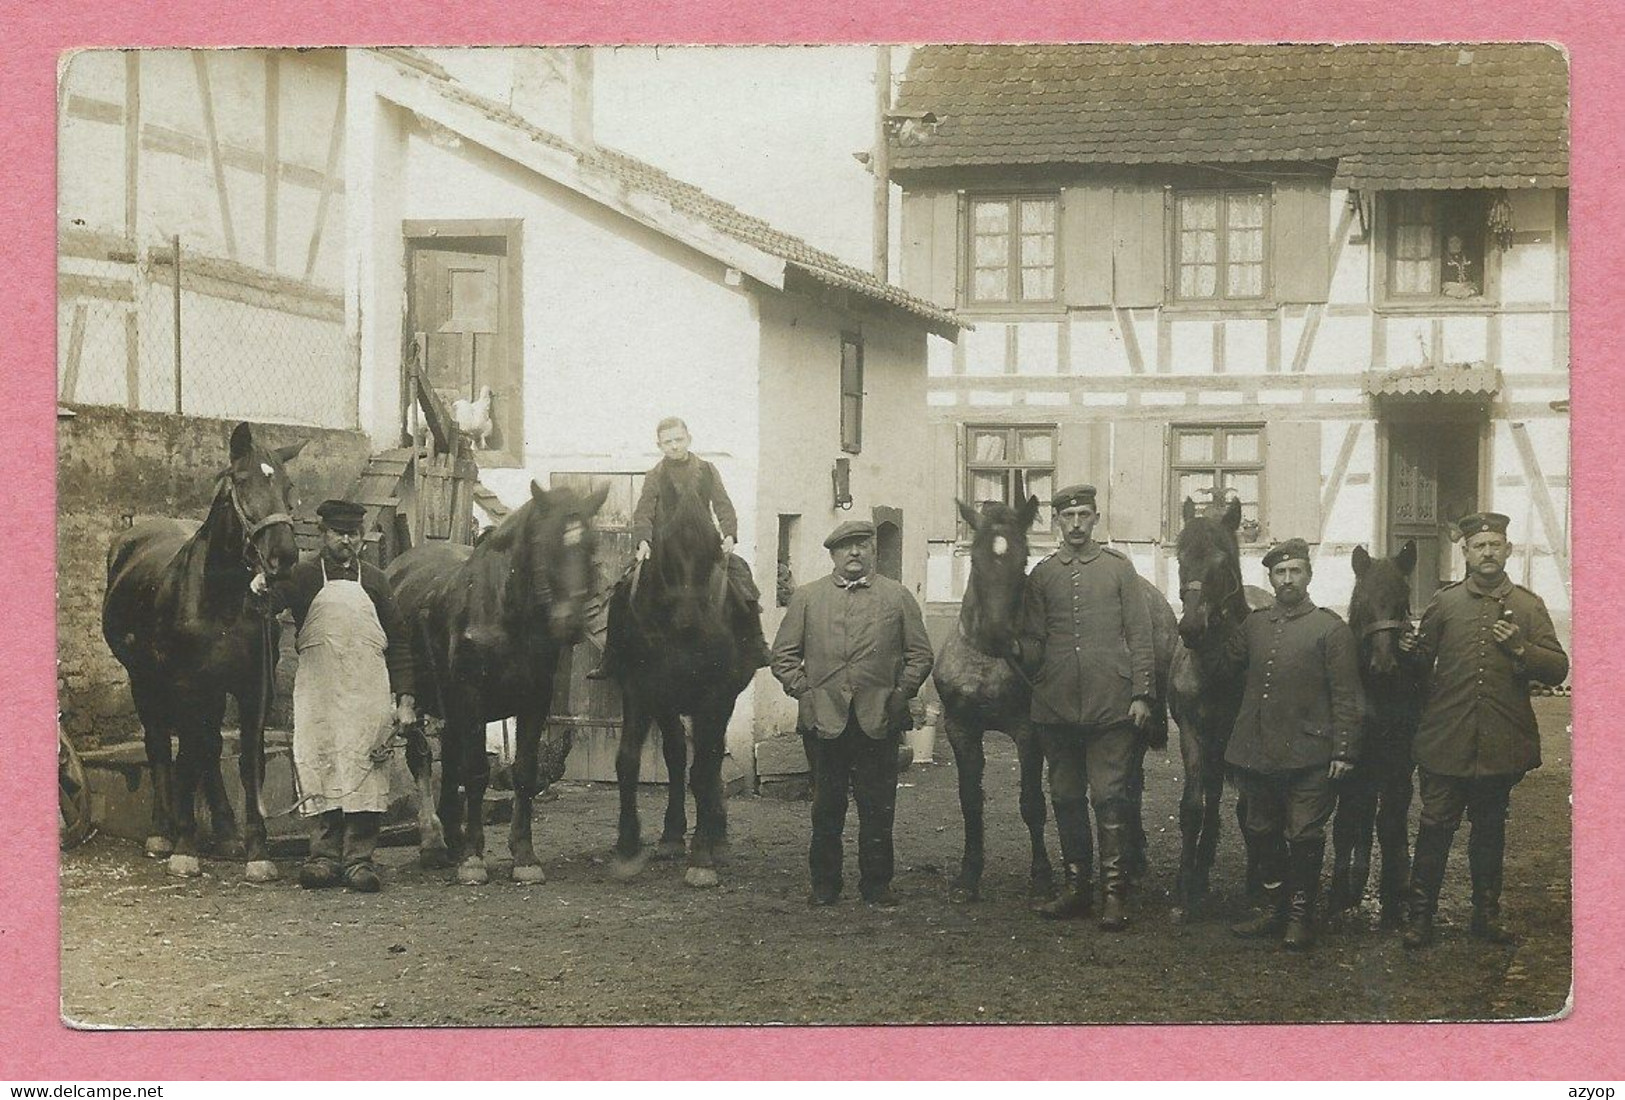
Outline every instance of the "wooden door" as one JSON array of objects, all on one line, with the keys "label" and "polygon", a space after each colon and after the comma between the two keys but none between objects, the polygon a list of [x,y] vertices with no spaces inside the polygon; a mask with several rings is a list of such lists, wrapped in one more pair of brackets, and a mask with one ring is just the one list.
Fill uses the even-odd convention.
[{"label": "wooden door", "polygon": [[1429,420],[1391,422],[1389,426],[1388,553],[1395,554],[1408,539],[1417,542],[1418,560],[1412,575],[1412,611],[1419,613],[1440,585],[1462,576],[1463,564],[1455,537],[1457,520],[1478,509],[1478,433],[1476,423]]}]

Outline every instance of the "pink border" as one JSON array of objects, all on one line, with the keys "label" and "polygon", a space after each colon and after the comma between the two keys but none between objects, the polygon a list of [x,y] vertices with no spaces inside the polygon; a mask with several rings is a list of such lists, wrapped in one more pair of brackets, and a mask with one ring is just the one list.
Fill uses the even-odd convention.
[{"label": "pink border", "polygon": [[1621,349],[1619,326],[1607,319],[1608,290],[1625,286],[1625,190],[1618,167],[1625,152],[1625,60],[1613,0],[1514,0],[1454,5],[1236,0],[1220,5],[1139,0],[1040,0],[1019,6],[959,0],[805,0],[737,5],[649,0],[613,14],[586,0],[548,6],[477,0],[444,7],[420,0],[366,6],[287,0],[254,6],[184,0],[125,7],[0,0],[0,84],[7,109],[0,169],[0,222],[11,227],[8,339],[0,345],[0,409],[5,409],[0,484],[12,486],[5,545],[9,621],[24,627],[0,633],[0,733],[15,751],[0,773],[0,803],[9,821],[0,947],[7,987],[0,996],[0,1078],[105,1079],[500,1077],[1040,1077],[1066,1075],[1159,1078],[1487,1078],[1618,1079],[1625,1076],[1618,1025],[1625,999],[1617,976],[1625,959],[1625,820],[1606,799],[1625,785],[1625,755],[1609,746],[1606,684],[1625,682],[1625,660],[1603,643],[1621,617],[1594,613],[1625,597],[1625,585],[1587,553],[1577,556],[1576,676],[1575,1011],[1570,1020],[1544,1025],[1006,1028],[965,1035],[941,1028],[528,1031],[429,1043],[414,1031],[306,1033],[78,1033],[57,1024],[55,853],[49,782],[53,688],[54,78],[59,50],[82,45],[252,45],[401,43],[1145,40],[1545,40],[1568,46],[1573,74],[1573,310],[1576,546],[1601,545],[1617,528],[1602,503],[1623,496],[1615,413],[1625,415],[1625,388],[1605,381]]}]

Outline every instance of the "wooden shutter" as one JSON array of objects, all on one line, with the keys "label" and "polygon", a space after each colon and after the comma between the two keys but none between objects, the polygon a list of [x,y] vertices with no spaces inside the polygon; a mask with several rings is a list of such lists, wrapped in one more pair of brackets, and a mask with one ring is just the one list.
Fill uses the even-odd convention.
[{"label": "wooden shutter", "polygon": [[1271,543],[1292,537],[1300,537],[1314,544],[1321,539],[1321,424],[1317,421],[1271,422],[1265,429],[1264,439],[1266,447],[1263,526]]},{"label": "wooden shutter", "polygon": [[1280,302],[1301,303],[1325,303],[1328,298],[1330,278],[1329,186],[1322,181],[1291,180],[1277,183],[1274,188],[1270,224],[1273,243],[1271,256],[1275,299]]},{"label": "wooden shutter", "polygon": [[1165,292],[1165,221],[1164,194],[1160,187],[1142,186],[1127,186],[1113,189],[1112,226],[1115,305],[1127,307],[1148,307],[1162,304]]},{"label": "wooden shutter", "polygon": [[1114,423],[1110,467],[1112,471],[1110,503],[1111,511],[1106,520],[1112,539],[1120,541],[1159,541],[1163,536],[1163,482],[1166,460],[1164,437],[1165,426],[1161,422],[1124,420]]},{"label": "wooden shutter", "polygon": [[1075,307],[1108,306],[1112,304],[1113,273],[1112,189],[1104,186],[1091,185],[1065,189],[1062,195],[1061,238],[1062,269],[1064,274],[1066,304]]},{"label": "wooden shutter", "polygon": [[1107,518],[1102,521],[1102,537],[1109,521],[1111,428],[1108,422],[1082,421],[1062,423],[1058,430],[1055,489],[1079,483],[1094,484],[1097,489],[1097,509]]},{"label": "wooden shutter", "polygon": [[959,256],[958,195],[952,191],[905,192],[901,209],[902,225],[901,283],[909,292],[946,308],[955,308],[958,297],[958,260]]},{"label": "wooden shutter", "polygon": [[958,422],[938,422],[930,425],[931,498],[927,510],[927,540],[932,541],[952,541],[958,538],[958,515],[955,500],[962,492],[962,467],[960,453],[962,430]]}]

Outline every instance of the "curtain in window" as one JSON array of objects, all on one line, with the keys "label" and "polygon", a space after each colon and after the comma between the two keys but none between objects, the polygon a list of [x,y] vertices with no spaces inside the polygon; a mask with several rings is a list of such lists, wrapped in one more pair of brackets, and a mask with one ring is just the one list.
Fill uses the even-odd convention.
[{"label": "curtain in window", "polygon": [[1180,196],[1179,203],[1179,292],[1181,297],[1213,297],[1218,291],[1218,229],[1219,197],[1210,193]]},{"label": "curtain in window", "polygon": [[1260,192],[1227,195],[1226,276],[1226,294],[1231,297],[1261,297],[1263,293],[1264,221],[1265,214],[1264,197]]}]

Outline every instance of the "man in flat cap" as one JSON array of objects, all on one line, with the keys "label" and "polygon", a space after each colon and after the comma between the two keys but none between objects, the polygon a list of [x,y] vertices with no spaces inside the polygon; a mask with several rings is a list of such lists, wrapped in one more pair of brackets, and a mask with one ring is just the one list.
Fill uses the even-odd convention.
[{"label": "man in flat cap", "polygon": [[330,499],[318,506],[321,549],[302,560],[283,579],[267,584],[262,574],[250,584],[260,611],[271,616],[289,610],[297,628],[296,645],[299,656],[294,693],[294,761],[303,814],[314,818],[309,853],[300,873],[300,886],[310,889],[343,885],[358,892],[377,892],[382,884],[372,859],[389,797],[388,767],[373,755],[389,738],[392,722],[409,725],[415,720],[414,669],[409,636],[382,570],[360,558],[365,508],[349,501]]},{"label": "man in flat cap", "polygon": [[893,831],[900,736],[912,725],[909,705],[933,667],[933,655],[918,603],[902,584],[875,572],[875,526],[860,519],[841,523],[825,540],[834,567],[832,574],[796,588],[772,648],[771,671],[799,705],[798,722],[813,776],[812,833],[809,851],[812,905],[834,905],[842,889],[842,842],[849,789],[859,811],[859,895],[872,906],[893,908]]},{"label": "man in flat cap", "polygon": [[1135,814],[1141,731],[1152,721],[1154,688],[1153,625],[1136,570],[1123,553],[1096,543],[1091,536],[1098,519],[1094,486],[1076,485],[1058,491],[1050,502],[1063,544],[1035,566],[1026,581],[1014,656],[1034,685],[1029,715],[1047,761],[1051,801],[1063,854],[1064,888],[1055,900],[1037,908],[1041,915],[1053,918],[1081,917],[1092,913],[1093,857],[1088,805],[1092,802],[1098,827],[1103,904],[1100,927],[1115,931],[1127,927],[1128,851]]},{"label": "man in flat cap", "polygon": [[1541,764],[1538,726],[1530,701],[1530,683],[1561,684],[1570,668],[1542,599],[1511,581],[1504,570],[1511,548],[1505,514],[1474,513],[1459,521],[1467,567],[1467,578],[1439,588],[1423,615],[1418,634],[1405,634],[1399,643],[1402,654],[1428,678],[1427,698],[1411,752],[1418,766],[1422,806],[1412,865],[1410,922],[1404,940],[1406,947],[1423,947],[1433,942],[1435,912],[1453,838],[1464,812],[1472,824],[1468,844],[1473,910],[1470,933],[1493,944],[1515,941],[1499,918],[1506,825],[1511,790],[1526,772]]},{"label": "man in flat cap", "polygon": [[1306,540],[1290,537],[1269,550],[1262,559],[1276,597],[1273,605],[1253,612],[1230,638],[1224,662],[1245,681],[1242,704],[1225,755],[1245,802],[1243,828],[1258,859],[1267,902],[1259,916],[1232,927],[1237,936],[1255,937],[1281,933],[1287,949],[1312,947],[1327,824],[1336,802],[1332,783],[1352,772],[1362,728],[1363,704],[1355,640],[1347,624],[1331,610],[1317,607],[1307,594],[1313,570]]}]

